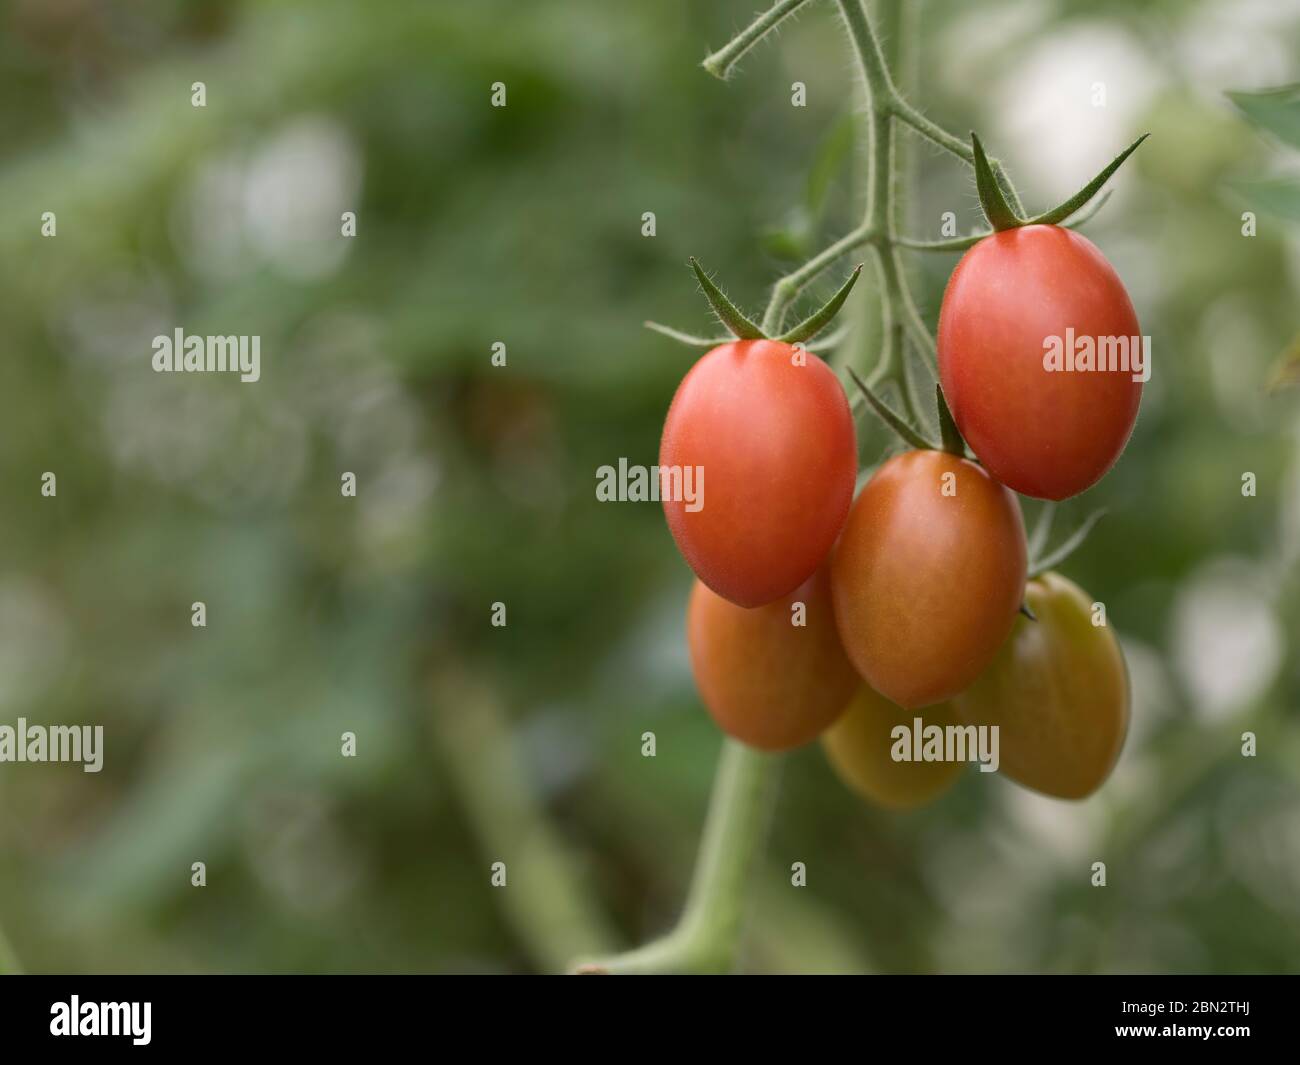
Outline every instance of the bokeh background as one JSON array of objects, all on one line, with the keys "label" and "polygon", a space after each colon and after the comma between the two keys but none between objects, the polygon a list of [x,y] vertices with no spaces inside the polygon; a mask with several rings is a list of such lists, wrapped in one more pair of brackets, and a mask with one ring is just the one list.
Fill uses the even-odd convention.
[{"label": "bokeh background", "polygon": [[[558,971],[576,954],[639,943],[672,924],[689,879],[720,737],[693,695],[682,631],[690,579],[655,504],[596,502],[598,466],[655,461],[662,415],[693,354],[641,328],[647,317],[706,332],[709,317],[684,262],[696,254],[752,309],[792,259],[850,228],[860,208],[861,155],[844,149],[857,104],[850,57],[829,3],[816,4],[722,85],[697,66],[760,8],[758,0],[172,3],[17,0],[0,5],[0,323],[0,478],[0,720],[104,725],[105,768],[0,764],[0,926],[27,971]],[[1110,513],[1063,571],[1107,606],[1132,668],[1135,720],[1121,763],[1101,793],[1081,804],[1057,802],[972,772],[932,808],[901,816],[866,807],[838,784],[815,745],[788,758],[770,846],[751,879],[746,971],[1297,971],[1300,961],[1300,389],[1266,387],[1298,329],[1300,199],[1285,192],[1300,151],[1252,127],[1223,94],[1300,80],[1300,7],[1293,0],[924,2],[904,78],[914,99],[950,130],[980,129],[1033,209],[1059,202],[1143,130],[1152,133],[1087,231],[1124,276],[1156,356],[1135,435],[1116,470],[1057,517],[1064,531],[1098,505]],[[151,337],[175,329],[262,336],[261,383],[150,371]],[[936,238],[942,211],[979,221],[970,171],[909,137],[906,232]],[[911,256],[912,279],[931,324],[955,255]],[[839,358],[871,364],[874,287],[863,280],[852,309],[862,327]],[[889,441],[869,430],[863,460],[875,463]],[[344,210],[358,212],[357,238],[338,235]],[[495,860],[508,862],[508,888],[488,885]],[[1258,758],[1240,756],[1242,731],[1258,733]],[[1241,211],[1258,211],[1258,236],[1241,236]],[[1109,887],[1088,885],[1096,859],[1107,861]],[[790,887],[791,862],[807,863],[808,887]],[[358,757],[340,757],[342,731],[357,733]],[[340,496],[342,472],[358,474],[358,498]],[[488,625],[494,601],[508,604],[508,627]],[[58,474],[57,498],[40,496],[42,472]],[[190,626],[193,601],[207,603],[207,629]],[[43,211],[57,213],[57,238],[39,235]],[[507,83],[508,107],[488,106],[495,81]],[[190,886],[191,862],[207,863],[207,887]],[[807,83],[807,107],[791,107],[791,82]],[[192,82],[206,82],[207,107],[190,106]],[[507,344],[508,366],[490,366],[492,342]],[[657,733],[658,757],[640,756],[645,730]]]}]

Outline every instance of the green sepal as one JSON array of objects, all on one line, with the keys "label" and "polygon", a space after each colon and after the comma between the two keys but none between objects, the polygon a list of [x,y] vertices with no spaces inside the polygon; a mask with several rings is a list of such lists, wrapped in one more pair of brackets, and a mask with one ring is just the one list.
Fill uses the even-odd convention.
[{"label": "green sepal", "polygon": [[833,296],[820,308],[808,317],[776,339],[786,343],[798,343],[810,339],[828,325],[841,308],[858,279],[863,268],[863,264],[858,264],[845,282]]},{"label": "green sepal", "polygon": [[1062,563],[1081,546],[1095,525],[1106,512],[1104,509],[1098,509],[1090,514],[1076,530],[1054,550],[1042,558],[1031,560],[1029,567],[1030,578],[1036,577]]},{"label": "green sepal", "polygon": [[703,349],[709,349],[732,342],[735,338],[730,336],[717,338],[706,338],[680,331],[672,327],[653,321],[645,321],[644,327],[689,347]]},{"label": "green sepal", "polygon": [[713,310],[723,325],[727,328],[739,339],[748,340],[767,339],[760,328],[735,307],[714,283],[707,276],[696,259],[691,257],[689,262]]},{"label": "green sepal", "polygon": [[936,383],[935,388],[939,421],[943,450],[960,457],[966,457],[966,445],[954,420],[940,384]]},{"label": "green sepal", "polygon": [[850,367],[848,372],[861,394],[883,422],[912,447],[921,450],[939,450],[903,418],[888,407],[874,394],[858,374]]},{"label": "green sepal", "polygon": [[973,155],[973,161],[979,198],[985,216],[993,230],[999,231],[1017,227],[1026,224],[1009,205],[992,169],[978,136],[972,131],[971,136]]},{"label": "green sepal", "polygon": [[1021,224],[1056,224],[1065,220],[1078,211],[1095,196],[1105,183],[1150,134],[1143,134],[1122,152],[1095,177],[1076,194],[1056,207],[1026,221]]},{"label": "green sepal", "polygon": [[[974,233],[968,236],[936,240],[919,240],[903,237],[895,238],[894,242],[897,246],[911,250],[930,252],[947,252],[967,250],[992,235],[992,231]],[[1078,229],[1092,219],[1110,198],[1111,190],[1107,189],[1084,209],[1067,219],[1063,224],[1066,228]]]},{"label": "green sepal", "polygon": [[1056,508],[1056,503],[1052,501],[1044,501],[1040,507],[1038,515],[1028,541],[1028,553],[1031,560],[1043,554],[1049,539]]}]

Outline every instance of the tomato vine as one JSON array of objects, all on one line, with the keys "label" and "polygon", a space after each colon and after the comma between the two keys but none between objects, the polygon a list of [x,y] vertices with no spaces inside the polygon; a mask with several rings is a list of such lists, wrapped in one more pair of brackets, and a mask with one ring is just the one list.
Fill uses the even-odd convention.
[{"label": "tomato vine", "polygon": [[[859,273],[860,266],[823,307],[788,329],[786,318],[803,291],[845,256],[860,249],[870,249],[880,301],[882,347],[864,380],[849,366],[862,400],[914,446],[934,448],[914,426],[926,424],[923,402],[906,367],[909,354],[919,357],[933,377],[937,372],[936,342],[910,290],[900,252],[959,251],[970,247],[997,230],[1039,222],[1082,226],[1105,201],[1100,188],[1141,142],[1140,138],[1072,197],[1047,212],[1030,217],[1002,162],[987,155],[977,136],[964,139],[938,125],[911,103],[893,74],[863,0],[835,0],[866,98],[864,122],[866,173],[863,215],[859,225],[774,282],[761,316],[747,316],[694,261],[690,264],[719,321],[733,336],[710,339],[651,322],[645,325],[692,347],[710,347],[736,339],[771,338],[803,343],[825,327],[842,305]],[[745,882],[764,840],[781,761],[729,738],[724,743],[692,886],[679,924],[663,938],[621,955],[577,963],[574,971],[586,973],[691,972],[725,971],[733,965],[740,936]],[[899,124],[972,168],[990,230],[935,242],[899,234],[903,190],[901,154],[894,135]],[[724,81],[752,48],[811,0],[780,0],[703,62],[705,70]],[[887,25],[896,65],[907,26],[903,0],[881,0],[878,14]],[[965,447],[937,388],[942,450],[962,456]],[[897,392],[905,414],[892,412],[876,395],[885,386]],[[843,328],[808,349],[822,351],[850,335]],[[1041,528],[1044,542],[1051,511],[1047,508]]]}]

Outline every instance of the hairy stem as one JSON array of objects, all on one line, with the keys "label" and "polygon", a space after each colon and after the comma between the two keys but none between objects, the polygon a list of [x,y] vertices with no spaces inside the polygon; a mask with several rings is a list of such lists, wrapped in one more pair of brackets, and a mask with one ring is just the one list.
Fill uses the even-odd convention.
[{"label": "hairy stem", "polygon": [[[929,119],[910,103],[895,92],[891,102],[892,113],[899,119],[929,141],[959,158],[969,165],[974,166],[973,147],[966,141],[952,134]],[[989,162],[996,181],[1011,207],[1020,215],[1024,215],[1024,209],[1018,194],[1000,161],[990,156]]]},{"label": "hairy stem", "polygon": [[585,974],[681,973],[722,973],[732,968],[739,943],[743,914],[744,886],[766,835],[781,765],[780,756],[758,752],[728,738],[722,750],[693,880],[680,922],[668,935],[637,949],[601,960],[580,961],[572,971]]},{"label": "hairy stem", "polygon": [[[861,0],[838,0],[858,62],[868,97],[869,165],[865,228],[876,234],[875,257],[881,290],[882,350],[880,359],[871,376],[873,383],[892,381],[898,389],[910,419],[921,422],[920,409],[907,381],[905,333],[911,334],[923,350],[932,350],[932,342],[907,289],[901,264],[893,245],[895,220],[900,215],[902,203],[894,172],[896,162],[892,127],[893,109],[900,98],[879,42],[867,18]],[[902,13],[892,9],[888,15],[896,30],[895,47],[901,51]],[[892,0],[891,8],[898,8],[900,0]]]},{"label": "hairy stem", "polygon": [[761,327],[770,336],[779,330],[789,306],[804,288],[845,254],[872,242],[873,234],[869,226],[863,225],[842,237],[794,271],[777,281],[762,320]]},{"label": "hairy stem", "polygon": [[779,0],[772,8],[762,14],[749,26],[722,48],[707,57],[703,62],[704,68],[714,76],[725,79],[735,64],[773,28],[804,4],[808,0]]}]

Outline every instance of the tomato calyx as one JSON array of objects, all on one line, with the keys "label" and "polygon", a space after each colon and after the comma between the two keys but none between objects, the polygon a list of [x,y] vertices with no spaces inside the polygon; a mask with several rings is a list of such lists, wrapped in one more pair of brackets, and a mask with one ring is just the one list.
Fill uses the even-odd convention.
[{"label": "tomato calyx", "polygon": [[944,451],[962,458],[969,458],[968,451],[949,409],[940,385],[936,384],[935,390],[941,436],[941,441],[937,444],[928,439],[924,433],[884,403],[853,368],[849,367],[848,372],[860,394],[850,406],[855,414],[859,408],[858,398],[864,400],[887,427],[894,431],[905,443],[918,450]]},{"label": "tomato calyx", "polygon": [[[916,450],[941,450],[903,417],[892,410],[877,396],[853,368],[849,367],[848,372],[862,397],[885,425],[891,429],[906,443]],[[853,404],[852,408],[856,414],[857,404]]]},{"label": "tomato calyx", "polygon": [[[690,257],[689,263],[712,310],[723,326],[729,330],[730,336],[709,338],[687,333],[653,321],[645,321],[644,326],[689,347],[709,349],[738,340],[772,340],[793,345],[800,345],[818,335],[835,318],[858,280],[864,264],[859,263],[840,287],[822,306],[792,328],[774,337],[770,336],[735,305],[706,273],[696,258]],[[829,335],[824,346],[831,346]]]},{"label": "tomato calyx", "polygon": [[791,329],[777,337],[779,341],[792,344],[803,342],[810,339],[820,332],[835,316],[843,305],[859,277],[864,265],[859,263],[844,283],[830,299],[820,308]]},{"label": "tomato calyx", "polygon": [[971,138],[977,189],[983,211],[994,232],[1030,225],[1055,225],[1068,219],[1082,208],[1098,193],[1106,182],[1149,135],[1144,133],[1117,156],[1077,193],[1052,209],[1030,218],[1021,218],[1008,203],[1002,189],[997,180],[978,136],[972,131]]}]

